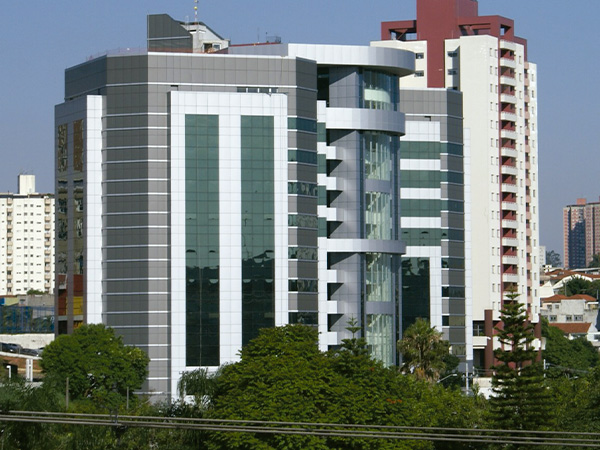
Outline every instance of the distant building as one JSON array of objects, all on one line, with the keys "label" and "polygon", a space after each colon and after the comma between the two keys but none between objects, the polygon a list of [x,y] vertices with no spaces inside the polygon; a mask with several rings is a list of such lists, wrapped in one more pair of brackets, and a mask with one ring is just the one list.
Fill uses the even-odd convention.
[{"label": "distant building", "polygon": [[583,294],[579,294],[568,297],[561,295],[555,295],[548,298],[542,299],[541,315],[548,319],[549,324],[560,329],[571,339],[581,337],[585,338],[597,346],[600,346],[600,335],[598,329],[598,300],[588,295]]},{"label": "distant building", "polygon": [[557,294],[562,295],[566,293],[566,284],[574,278],[579,278],[591,282],[600,280],[600,276],[596,270],[592,273],[590,269],[587,271],[576,271],[570,270],[550,268],[542,274],[540,278],[541,283],[540,290],[540,294],[542,301],[546,298],[551,297]]},{"label": "distant building", "polygon": [[54,293],[54,199],[52,194],[44,194],[35,192],[35,175],[19,175],[18,180],[19,189],[18,194],[8,193],[0,193],[0,295],[21,295],[33,290],[48,293]]},{"label": "distant building", "polygon": [[584,198],[579,198],[575,205],[569,205],[563,208],[564,261],[566,269],[584,268],[588,266],[596,254],[600,253],[600,202],[590,203]]}]

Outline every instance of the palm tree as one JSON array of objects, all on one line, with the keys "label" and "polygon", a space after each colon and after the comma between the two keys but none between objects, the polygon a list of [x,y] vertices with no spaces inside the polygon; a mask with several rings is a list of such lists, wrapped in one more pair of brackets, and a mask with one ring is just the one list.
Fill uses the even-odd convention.
[{"label": "palm tree", "polygon": [[442,333],[431,327],[428,321],[419,317],[414,324],[407,328],[403,334],[403,338],[398,343],[398,348],[402,356],[403,363],[401,370],[405,373],[414,373],[418,378],[436,382],[445,368],[444,357],[449,353],[449,343],[442,339]]}]

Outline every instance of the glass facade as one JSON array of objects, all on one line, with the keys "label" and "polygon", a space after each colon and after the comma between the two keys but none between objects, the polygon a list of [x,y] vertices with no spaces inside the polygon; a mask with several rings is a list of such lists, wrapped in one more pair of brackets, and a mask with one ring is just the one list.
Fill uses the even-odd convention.
[{"label": "glass facade", "polygon": [[367,302],[392,302],[394,298],[394,282],[392,262],[393,258],[391,254],[371,253],[366,253],[366,298]]},{"label": "glass facade", "polygon": [[[274,221],[274,118],[270,116],[241,116],[241,161],[242,173],[241,180],[242,204],[242,345],[246,345],[251,339],[257,336],[260,329],[274,326],[275,300]],[[296,189],[303,192],[309,183],[289,183],[295,185]],[[307,125],[298,120],[294,125]],[[314,188],[316,195],[316,184]]]},{"label": "glass facade", "polygon": [[391,181],[392,165],[393,163],[392,156],[395,138],[390,135],[384,133],[366,132],[362,134],[363,141],[365,168],[365,175],[366,179],[382,180]]},{"label": "glass facade", "polygon": [[397,76],[378,71],[370,70],[362,70],[363,88],[363,107],[368,109],[391,110],[397,111],[399,93],[399,85]]},{"label": "glass facade", "polygon": [[57,186],[56,213],[56,241],[55,245],[56,259],[55,271],[56,270],[58,283],[56,287],[58,294],[58,308],[57,315],[59,316],[58,327],[58,334],[67,334],[68,293],[66,289],[61,289],[61,286],[66,286],[66,280],[68,269],[68,262],[67,258],[68,250],[68,184],[67,180],[68,170],[68,126],[65,122],[57,127]]},{"label": "glass facade", "polygon": [[395,346],[393,340],[393,316],[389,314],[366,314],[366,325],[365,329],[366,339],[372,356],[378,360],[382,361],[384,365],[389,366],[393,364],[394,350]]},{"label": "glass facade", "polygon": [[216,366],[220,365],[219,350],[219,178],[219,152],[218,117],[209,115],[185,115],[186,206],[186,366]]},{"label": "glass facade", "polygon": [[405,330],[416,321],[417,318],[424,318],[429,320],[430,316],[430,264],[428,258],[402,258],[402,329]]},{"label": "glass facade", "polygon": [[366,209],[365,213],[366,239],[387,240],[392,239],[392,229],[393,223],[391,197],[390,193],[380,192],[366,192]]},{"label": "glass facade", "polygon": [[84,158],[84,120],[75,120],[73,126],[73,223],[71,236],[69,238],[73,244],[73,304],[74,328],[80,326],[83,321],[83,299],[84,249],[85,245],[84,240]]},{"label": "glass facade", "polygon": [[[394,200],[397,187],[396,165],[398,137],[382,132],[361,132],[360,145],[363,164],[362,171],[364,175],[364,210],[365,238],[372,240],[391,240],[397,237],[394,218],[396,214]],[[363,307],[364,333],[371,355],[386,365],[393,365],[395,357],[395,345],[397,324],[394,319],[397,306],[396,271],[394,255],[382,253],[364,253],[364,303]],[[372,71],[363,71],[365,107],[376,109],[396,109],[397,92],[387,83],[395,77]]]}]

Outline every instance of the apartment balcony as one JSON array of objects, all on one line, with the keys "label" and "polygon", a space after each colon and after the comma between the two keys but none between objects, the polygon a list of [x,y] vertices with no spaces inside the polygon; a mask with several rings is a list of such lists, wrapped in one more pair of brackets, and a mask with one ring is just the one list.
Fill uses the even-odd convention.
[{"label": "apartment balcony", "polygon": [[8,237],[6,238],[12,238],[13,236],[13,232],[8,232],[6,236]]},{"label": "apartment balcony", "polygon": [[517,132],[512,130],[508,130],[502,129],[501,131],[500,129],[500,134],[501,138],[514,139],[515,141],[518,137],[518,133]]},{"label": "apartment balcony", "polygon": [[325,151],[326,159],[329,160],[343,160],[343,156],[341,151],[335,146],[327,146],[325,147]]},{"label": "apartment balcony", "polygon": [[503,164],[501,167],[501,173],[504,175],[508,175],[517,176],[518,174],[518,168],[515,166],[514,166]]},{"label": "apartment balcony", "polygon": [[519,261],[519,258],[515,255],[503,255],[502,258],[502,264],[511,265],[517,265]]},{"label": "apartment balcony", "polygon": [[504,58],[500,58],[500,60],[499,62],[501,67],[506,67],[514,69],[516,69],[517,65],[515,60],[514,59]]},{"label": "apartment balcony", "polygon": [[45,249],[44,254],[46,255],[50,255],[51,253],[51,249],[47,249],[49,248]]},{"label": "apartment balcony", "polygon": [[45,230],[47,231],[51,229],[51,224],[47,223],[46,223],[44,227]]},{"label": "apartment balcony", "polygon": [[507,237],[503,237],[502,240],[502,245],[506,247],[517,247],[519,243],[519,240],[516,238]]},{"label": "apartment balcony", "polygon": [[503,183],[501,186],[502,192],[517,193],[518,193],[518,186],[515,184]]},{"label": "apartment balcony", "polygon": [[517,102],[517,98],[515,95],[505,94],[501,94],[500,97],[501,102],[513,104],[516,104]]},{"label": "apartment balcony", "polygon": [[515,158],[515,160],[518,156],[518,152],[516,149],[507,147],[502,147],[501,150],[501,155],[504,157],[508,157]]},{"label": "apartment balcony", "polygon": [[517,84],[517,82],[515,78],[513,77],[505,76],[501,76],[500,79],[500,83],[503,85],[507,85],[515,87]]},{"label": "apartment balcony", "polygon": [[502,111],[501,110],[500,115],[501,120],[513,122],[516,122],[518,119],[517,115],[515,113],[511,112],[506,112]]},{"label": "apartment balcony", "polygon": [[339,191],[343,190],[342,185],[343,180],[337,177],[333,177],[327,176],[323,174],[318,174],[317,181],[320,186],[325,186],[327,191]]},{"label": "apartment balcony", "polygon": [[510,50],[514,52],[516,51],[516,43],[511,41],[504,40],[500,40],[499,45],[500,49],[503,50]]},{"label": "apartment balcony", "polygon": [[50,214],[52,211],[51,207],[46,206],[44,210],[45,214]]},{"label": "apartment balcony", "polygon": [[502,274],[502,280],[503,282],[518,283],[519,281],[519,275],[515,273],[506,273]]},{"label": "apartment balcony", "polygon": [[327,270],[327,282],[330,283],[342,283],[342,275],[341,271],[335,270]]},{"label": "apartment balcony", "polygon": [[49,280],[51,279],[51,275],[50,273],[46,273],[44,277],[46,279],[44,280]]},{"label": "apartment balcony", "polygon": [[517,229],[518,227],[518,222],[515,220],[502,220],[502,228],[511,229]]},{"label": "apartment balcony", "polygon": [[343,211],[337,208],[329,207],[322,205],[318,205],[318,213],[319,217],[325,217],[328,222],[343,222]]}]

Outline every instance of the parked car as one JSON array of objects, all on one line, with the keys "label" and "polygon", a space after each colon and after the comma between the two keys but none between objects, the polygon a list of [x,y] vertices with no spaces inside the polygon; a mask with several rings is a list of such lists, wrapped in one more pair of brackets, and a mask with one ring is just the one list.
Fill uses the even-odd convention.
[{"label": "parked car", "polygon": [[23,348],[20,353],[24,355],[35,356],[39,356],[40,353],[38,349]]},{"label": "parked car", "polygon": [[2,343],[1,346],[1,351],[11,353],[15,353],[19,354],[22,350],[22,346],[18,344],[8,343]]}]

